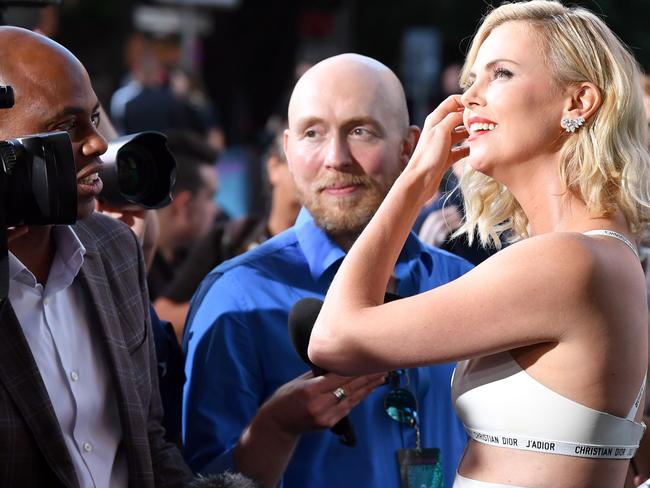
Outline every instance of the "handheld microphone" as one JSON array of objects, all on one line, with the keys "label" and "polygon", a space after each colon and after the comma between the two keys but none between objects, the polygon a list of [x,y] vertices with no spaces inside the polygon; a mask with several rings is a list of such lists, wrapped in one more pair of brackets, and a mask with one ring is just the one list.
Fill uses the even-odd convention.
[{"label": "handheld microphone", "polygon": [[[308,346],[312,330],[323,303],[321,300],[314,298],[304,298],[295,303],[290,311],[288,321],[289,334],[293,345],[298,354],[305,363],[310,366],[314,376],[320,376],[328,373],[312,363],[308,356]],[[330,430],[339,437],[340,442],[345,445],[352,447],[356,445],[356,436],[348,415],[337,422]]]}]

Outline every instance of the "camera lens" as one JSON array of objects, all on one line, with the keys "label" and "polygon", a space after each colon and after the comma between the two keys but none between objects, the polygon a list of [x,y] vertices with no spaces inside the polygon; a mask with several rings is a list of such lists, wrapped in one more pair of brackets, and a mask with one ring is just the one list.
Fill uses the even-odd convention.
[{"label": "camera lens", "polygon": [[149,153],[136,146],[134,147],[125,147],[119,152],[117,161],[118,173],[118,181],[122,193],[127,199],[136,200],[143,200],[151,191],[151,186],[156,180],[156,166]]},{"label": "camera lens", "polygon": [[144,132],[136,134],[124,136],[109,143],[108,150],[101,158],[103,163],[99,172],[104,184],[100,199],[106,201],[115,206],[127,206],[132,204],[145,208],[160,208],[168,204],[171,200],[171,190],[175,181],[176,169],[175,161],[166,145],[166,138],[163,134],[155,132]]}]

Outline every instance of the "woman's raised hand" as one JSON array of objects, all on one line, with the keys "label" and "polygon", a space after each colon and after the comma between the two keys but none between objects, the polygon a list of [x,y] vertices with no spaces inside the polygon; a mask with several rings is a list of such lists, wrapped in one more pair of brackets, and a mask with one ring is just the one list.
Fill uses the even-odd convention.
[{"label": "woman's raised hand", "polygon": [[446,170],[453,164],[469,154],[469,148],[461,143],[467,138],[467,132],[463,124],[463,114],[464,108],[460,100],[460,95],[451,95],[446,99],[431,113],[427,116],[417,145],[406,169],[410,172],[415,171],[419,178],[424,178],[426,197],[430,198],[435,193]]}]

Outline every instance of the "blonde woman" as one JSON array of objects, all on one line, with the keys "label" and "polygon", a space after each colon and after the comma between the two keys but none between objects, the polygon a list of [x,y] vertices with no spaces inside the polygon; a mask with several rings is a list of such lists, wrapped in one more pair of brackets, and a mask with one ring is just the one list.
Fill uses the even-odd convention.
[{"label": "blonde woman", "polygon": [[[455,487],[615,487],[623,485],[630,460],[643,432],[640,406],[647,367],[648,312],[645,281],[634,241],[650,220],[650,158],[645,147],[645,123],[638,64],[599,18],[583,8],[568,8],[555,1],[534,1],[503,5],[489,13],[474,38],[461,78],[465,93],[448,98],[428,117],[415,153],[375,216],[347,256],[330,289],[312,335],[309,356],[319,366],[342,374],[361,374],[459,359],[453,384],[455,407],[471,438],[458,470]],[[466,155],[468,169],[462,179],[467,215],[464,230],[486,243],[507,229],[516,242],[455,281],[426,293],[381,305],[391,270],[421,205],[431,197],[448,166]],[[465,138],[463,149],[454,148]]]}]

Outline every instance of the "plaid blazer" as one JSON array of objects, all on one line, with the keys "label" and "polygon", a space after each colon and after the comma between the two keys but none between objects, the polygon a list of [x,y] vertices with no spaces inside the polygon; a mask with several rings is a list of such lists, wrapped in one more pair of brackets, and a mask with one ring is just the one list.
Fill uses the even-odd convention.
[{"label": "plaid blazer", "polygon": [[[148,307],[149,301],[145,283],[145,272],[140,248],[134,235],[126,225],[98,213],[72,226],[87,251],[79,274],[75,279],[83,288],[93,311],[90,320],[102,342],[116,392],[123,433],[123,442],[128,463],[129,487],[176,487],[191,479],[191,475],[175,446],[164,442],[161,424],[162,410],[158,388],[156,362]],[[0,310],[0,487],[80,487],[50,400],[27,342],[10,304],[7,299]]]}]

